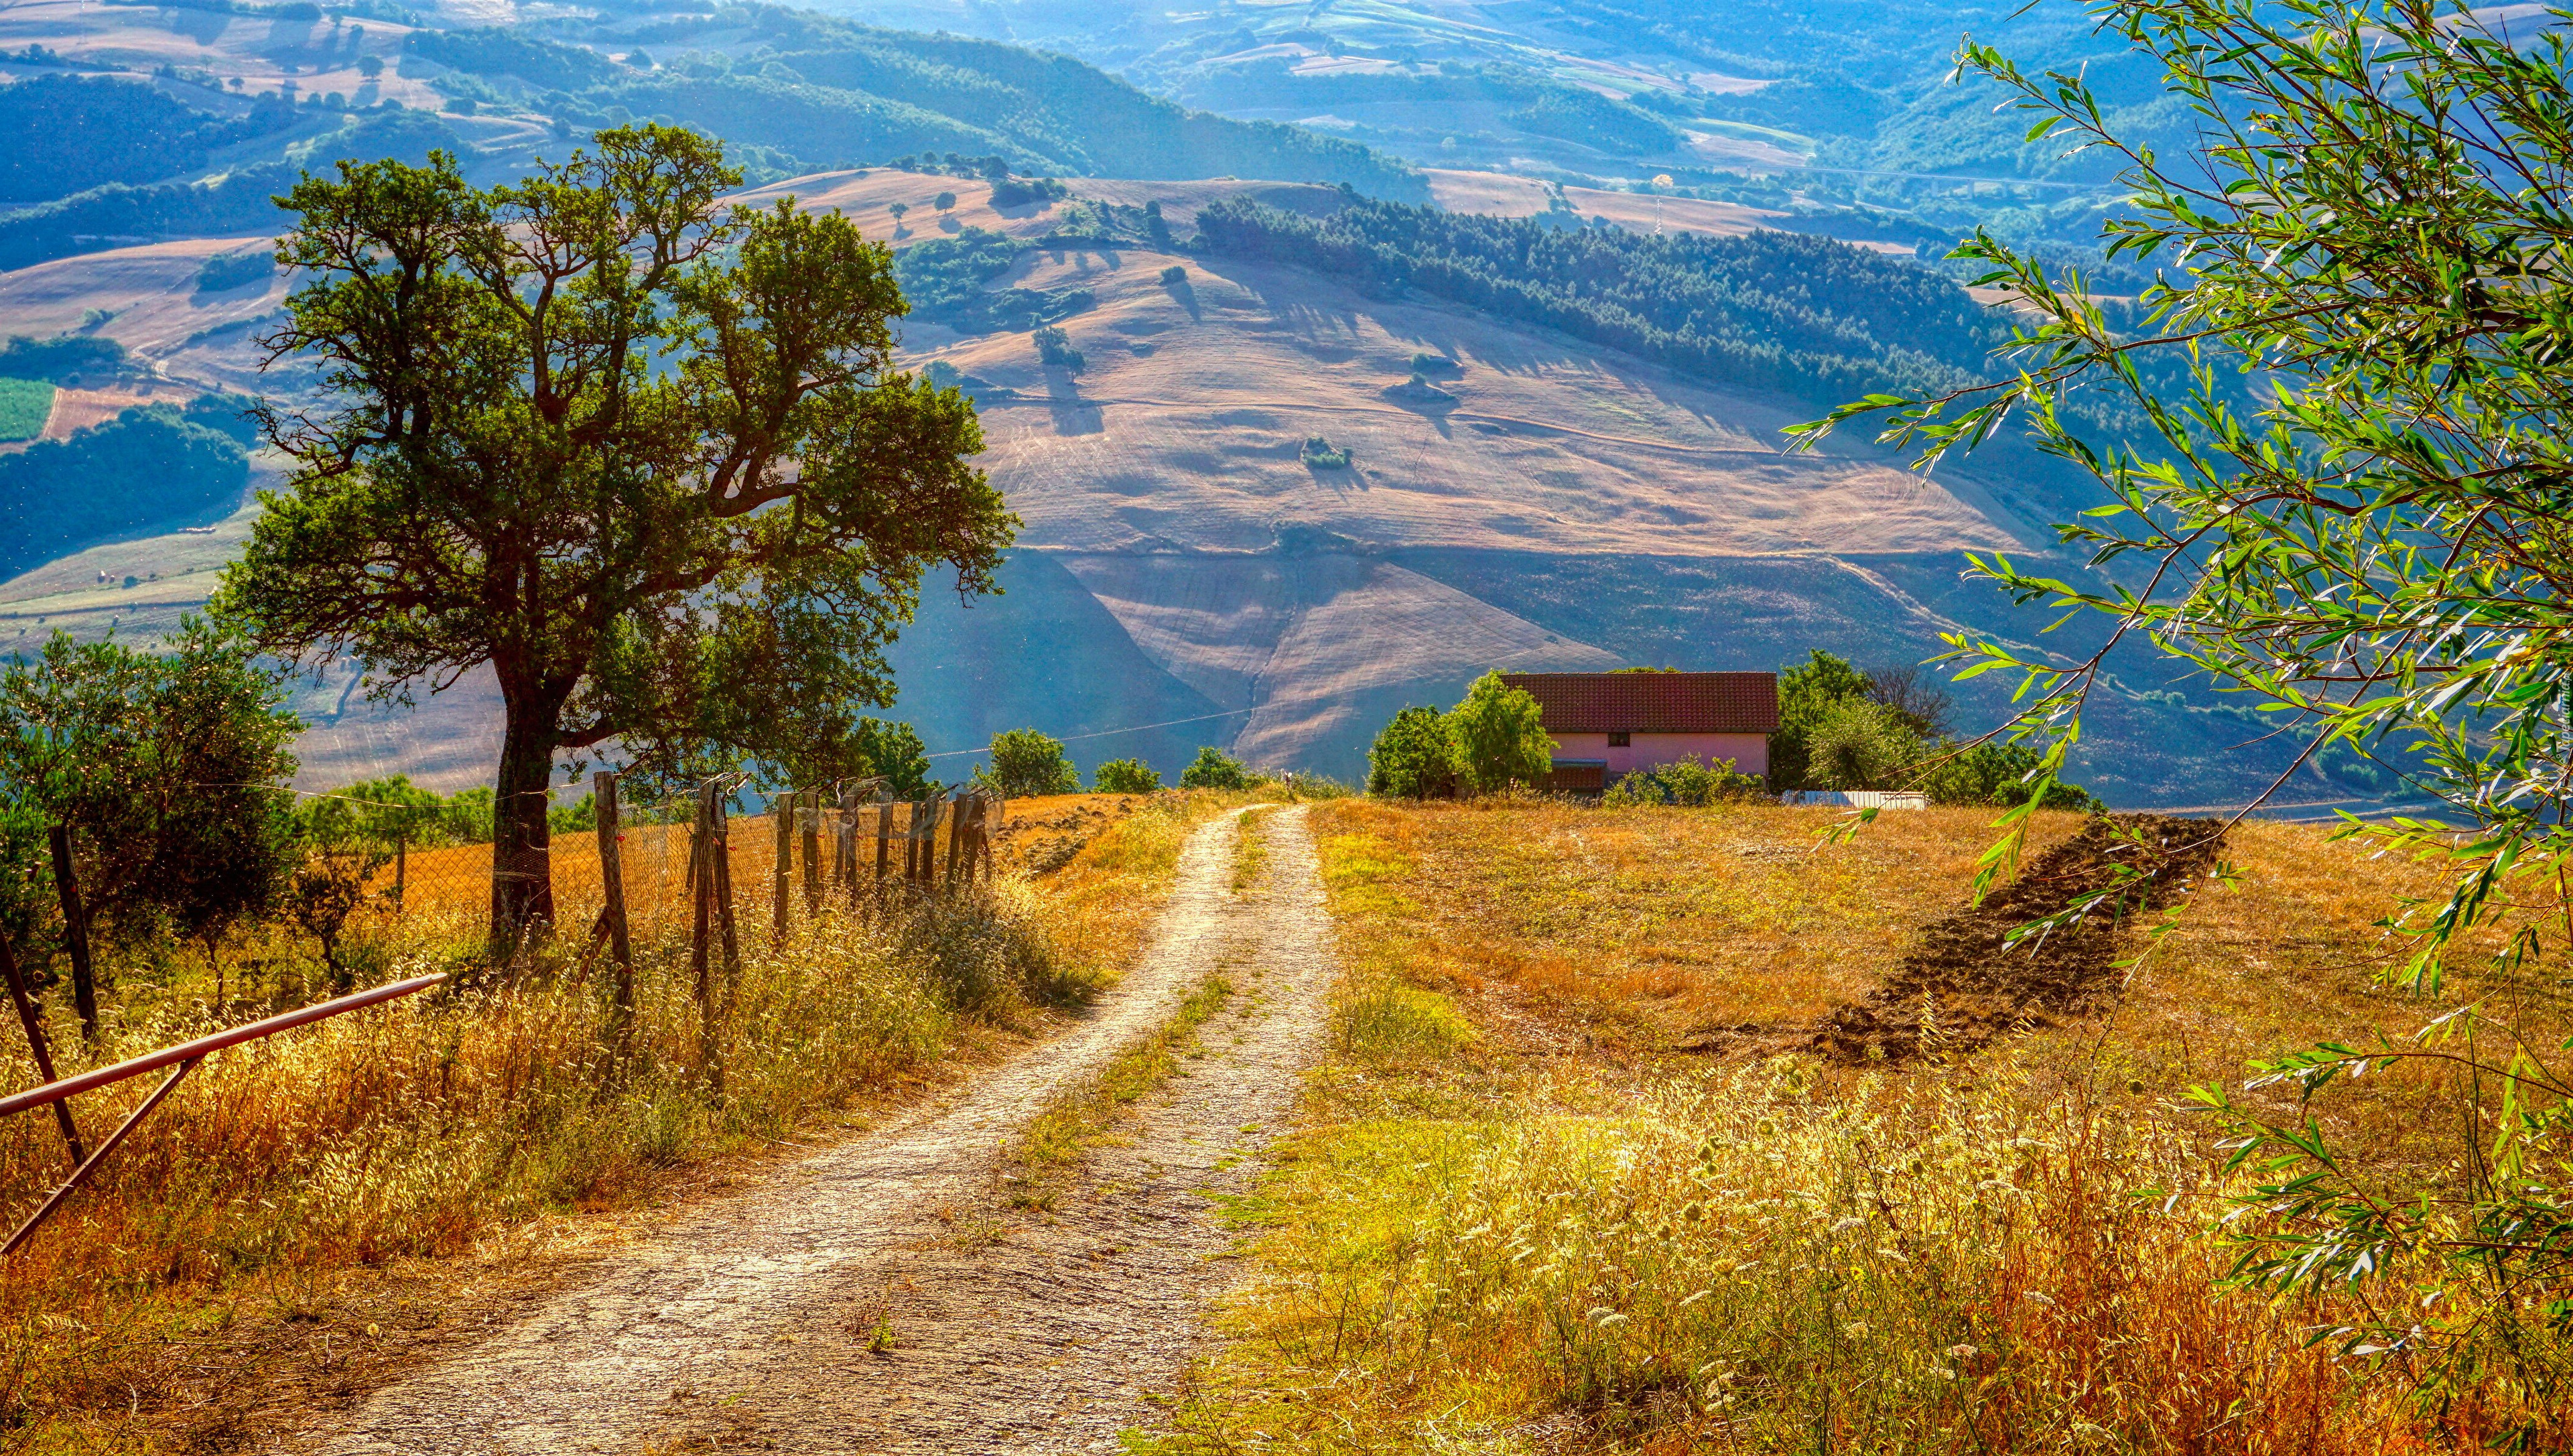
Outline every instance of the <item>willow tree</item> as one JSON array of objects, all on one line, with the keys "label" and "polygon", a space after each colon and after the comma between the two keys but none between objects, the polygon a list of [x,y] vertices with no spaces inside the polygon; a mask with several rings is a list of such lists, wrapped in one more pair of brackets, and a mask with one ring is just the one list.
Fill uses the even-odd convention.
[{"label": "willow tree", "polygon": [[924,571],[945,562],[966,594],[985,591],[1016,522],[970,457],[982,444],[970,401],[893,369],[891,322],[905,311],[888,251],[836,215],[720,206],[738,178],[709,139],[649,125],[598,133],[594,147],[512,185],[474,189],[443,153],[422,166],[341,163],[333,177],[307,175],[281,203],[298,218],[277,256],[307,281],[287,302],[289,323],[264,341],[270,358],[314,366],[313,405],[268,407],[262,429],[294,465],[221,587],[218,607],[267,649],[302,663],[353,657],[378,698],[407,703],[487,667],[504,704],[490,904],[495,939],[551,921],[546,812],[557,758],[607,748],[659,765],[701,760],[707,749],[801,762],[858,732],[857,710],[891,698],[884,650],[914,611]]},{"label": "willow tree", "polygon": [[[2408,990],[2436,996],[2455,959],[2493,978],[2410,1040],[2324,1045],[2261,1068],[2252,1083],[2313,1097],[2338,1081],[2413,1060],[2460,1070],[2458,1175],[2427,1184],[2399,1169],[2381,1176],[2315,1121],[2242,1107],[2222,1086],[2196,1094],[2235,1127],[2239,1166],[2255,1171],[2240,1275],[2287,1289],[2401,1277],[2417,1284],[2376,1322],[2339,1331],[2349,1348],[2402,1358],[2437,1401],[2476,1400],[2492,1445],[2555,1449],[2573,1405],[2573,1079],[2509,995],[2481,995],[2573,957],[2573,67],[2561,10],[2530,18],[2415,0],[2106,0],[2091,13],[2160,68],[2189,121],[2192,146],[2160,153],[2129,137],[2080,73],[2029,74],[1987,46],[1967,45],[1961,65],[2001,84],[2034,119],[2027,136],[2116,162],[2126,200],[2106,227],[2107,254],[2157,272],[2132,313],[1989,235],[1959,249],[2027,318],[2007,379],[1934,397],[1861,399],[1833,419],[1878,415],[1882,438],[1920,447],[1925,462],[2026,417],[2043,445],[2097,478],[2109,498],[2058,532],[2100,571],[2060,577],[1996,556],[1973,567],[2018,599],[2106,623],[2098,652],[2060,656],[1986,640],[1952,639],[1962,671],[2019,675],[2029,708],[2019,727],[2049,748],[2033,779],[2052,782],[2112,646],[2140,640],[2257,705],[2310,755],[2341,743],[2390,767],[2438,816],[2348,823],[2347,832],[2452,869],[2452,893],[2390,914],[2408,952],[2386,968]],[[2125,400],[2138,424],[2117,440],[2078,428],[2066,404],[2082,390]],[[2185,371],[2143,367],[2156,354],[2185,361]]]}]

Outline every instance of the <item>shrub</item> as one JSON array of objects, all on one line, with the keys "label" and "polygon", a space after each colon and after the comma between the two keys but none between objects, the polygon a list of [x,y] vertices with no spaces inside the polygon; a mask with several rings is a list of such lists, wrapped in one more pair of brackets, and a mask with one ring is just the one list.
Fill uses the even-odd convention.
[{"label": "shrub", "polygon": [[1462,750],[1448,717],[1431,707],[1413,706],[1400,709],[1379,732],[1369,752],[1368,793],[1383,796],[1418,799],[1455,796],[1466,772]]},{"label": "shrub", "polygon": [[1186,788],[1237,790],[1252,787],[1259,779],[1241,762],[1210,745],[1203,746],[1196,758],[1182,773],[1181,785]]},{"label": "shrub", "polygon": [[950,211],[956,206],[958,199],[956,194],[951,191],[943,191],[935,196],[933,203],[934,207],[942,213]]},{"label": "shrub", "polygon": [[1601,801],[1605,807],[1622,807],[1650,804],[1698,807],[1767,797],[1759,779],[1735,773],[1735,760],[1726,759],[1709,766],[1691,755],[1676,763],[1627,774],[1608,790]]},{"label": "shrub", "polygon": [[1173,265],[1162,270],[1159,281],[1164,285],[1170,287],[1179,287],[1188,283],[1188,274],[1185,266]]},{"label": "shrub", "polygon": [[[2033,783],[2042,778],[2043,753],[2027,743],[1992,741],[1954,750],[1931,764],[1918,786],[1939,804],[2014,807],[2027,801]],[[2049,781],[2041,808],[2086,812],[2100,808],[2099,801],[2077,785]]]},{"label": "shrub", "polygon": [[1117,759],[1101,763],[1094,773],[1094,785],[1097,792],[1121,794],[1146,794],[1158,791],[1163,787],[1159,773],[1139,759]]},{"label": "shrub", "polygon": [[1054,326],[1045,326],[1034,331],[1032,339],[1041,361],[1048,364],[1059,365],[1072,370],[1078,370],[1086,364],[1086,359],[1081,352],[1071,346],[1066,332]]},{"label": "shrub", "polygon": [[1053,179],[1022,180],[1018,179],[1005,179],[995,183],[991,195],[992,205],[999,209],[1034,203],[1048,203],[1068,196],[1069,190],[1066,185]]},{"label": "shrub", "polygon": [[1542,778],[1550,769],[1554,742],[1542,726],[1542,709],[1531,693],[1506,685],[1497,672],[1487,672],[1471,684],[1464,699],[1447,715],[1467,782],[1478,792],[1489,793]]},{"label": "shrub", "polygon": [[1807,782],[1817,787],[1842,790],[1894,789],[1921,754],[1921,743],[1899,711],[1881,703],[1850,698],[1833,705],[1813,728],[1808,743]]},{"label": "shrub", "polygon": [[1299,450],[1299,459],[1308,466],[1316,468],[1348,468],[1353,461],[1353,452],[1346,448],[1334,448],[1324,436],[1314,435],[1306,438]]},{"label": "shrub", "polygon": [[256,283],[264,285],[275,277],[276,267],[273,253],[265,247],[214,255],[200,267],[196,287],[198,292],[222,292]]},{"label": "shrub", "polygon": [[1079,792],[1078,773],[1066,755],[1061,741],[1031,728],[996,733],[990,745],[992,764],[977,776],[1009,798]]},{"label": "shrub", "polygon": [[1451,375],[1461,373],[1461,365],[1455,361],[1442,355],[1423,352],[1412,355],[1409,365],[1412,372],[1424,375]]}]

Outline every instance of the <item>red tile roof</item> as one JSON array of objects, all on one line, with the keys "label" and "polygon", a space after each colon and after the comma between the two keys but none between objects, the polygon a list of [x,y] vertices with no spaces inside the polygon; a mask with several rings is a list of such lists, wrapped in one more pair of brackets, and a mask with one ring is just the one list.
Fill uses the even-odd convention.
[{"label": "red tile roof", "polygon": [[1778,727],[1776,674],[1768,672],[1684,672],[1676,673],[1552,673],[1504,674],[1503,681],[1536,697],[1543,711],[1543,727],[1553,733],[1770,733]]}]

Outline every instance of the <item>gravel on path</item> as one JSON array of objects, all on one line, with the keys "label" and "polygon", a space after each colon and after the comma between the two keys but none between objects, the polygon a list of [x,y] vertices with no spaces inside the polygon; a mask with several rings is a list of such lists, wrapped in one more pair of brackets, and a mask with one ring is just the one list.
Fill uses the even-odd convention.
[{"label": "gravel on path", "polygon": [[[1205,1339],[1205,1302],[1227,1284],[1232,1237],[1217,1218],[1224,1197],[1248,1189],[1273,1125],[1286,1115],[1323,1023],[1334,955],[1304,808],[1260,814],[1268,851],[1257,884],[1233,891],[1240,813],[1204,825],[1183,849],[1177,889],[1136,969],[1075,1029],[906,1119],[775,1170],[747,1191],[699,1207],[490,1338],[368,1398],[325,1434],[289,1447],[336,1456],[486,1456],[752,1448],[790,1451],[975,1453],[1116,1450],[1119,1430],[1150,1422]],[[998,1159],[1028,1120],[1168,1020],[1184,997],[1221,971],[1237,992],[1199,1034],[1204,1050],[1092,1158],[1083,1183],[1041,1214],[1009,1208]]]}]

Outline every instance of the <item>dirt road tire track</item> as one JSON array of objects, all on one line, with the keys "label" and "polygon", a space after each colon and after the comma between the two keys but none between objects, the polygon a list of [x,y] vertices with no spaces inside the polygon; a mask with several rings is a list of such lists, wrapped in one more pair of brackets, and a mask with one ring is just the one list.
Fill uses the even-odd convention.
[{"label": "dirt road tire track", "polygon": [[[1333,961],[1314,852],[1300,807],[1262,815],[1270,851],[1260,885],[1232,892],[1239,815],[1200,828],[1183,851],[1177,888],[1138,967],[1082,1026],[901,1122],[778,1169],[749,1191],[699,1208],[490,1339],[370,1397],[327,1431],[280,1448],[345,1456],[520,1456],[748,1447],[793,1451],[1036,1452],[1115,1449],[1117,1431],[1155,1416],[1144,1396],[1167,1390],[1204,1340],[1204,1303],[1225,1284],[1230,1237],[1213,1216],[1222,1197],[1248,1187],[1273,1124],[1286,1113],[1320,1028]],[[1094,1159],[1090,1179],[1047,1216],[1011,1212],[996,1177],[996,1158],[1031,1116],[1167,1020],[1183,998],[1221,970],[1237,992],[1199,1035],[1206,1054],[1146,1104],[1126,1138]]]}]

